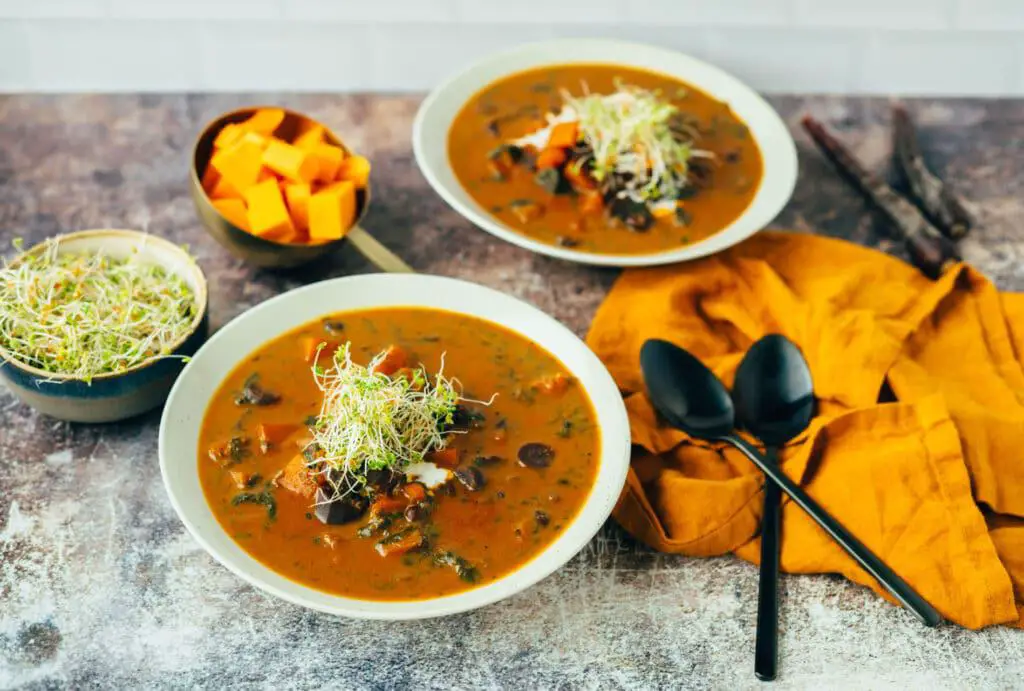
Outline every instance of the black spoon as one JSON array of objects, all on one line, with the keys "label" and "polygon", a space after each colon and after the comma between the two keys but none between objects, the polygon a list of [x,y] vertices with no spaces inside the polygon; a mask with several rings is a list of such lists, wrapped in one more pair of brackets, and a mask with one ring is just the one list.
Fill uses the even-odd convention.
[{"label": "black spoon", "polygon": [[[798,347],[782,335],[772,334],[757,341],[745,355],[736,373],[732,397],[740,424],[765,444],[765,459],[777,466],[779,448],[808,428],[814,412],[813,386],[809,367]],[[772,482],[766,482],[764,490],[764,506],[761,533],[761,552],[754,669],[757,678],[764,681],[775,680],[777,668],[778,584],[780,549],[780,488]]]},{"label": "black spoon", "polygon": [[652,339],[644,343],[640,356],[641,366],[651,402],[658,411],[670,424],[696,438],[729,443],[745,454],[755,465],[787,494],[869,573],[887,588],[893,596],[911,610],[928,626],[937,625],[941,620],[940,614],[908,584],[824,510],[800,487],[774,465],[766,461],[756,448],[734,433],[735,416],[733,405],[727,390],[714,374],[690,353],[666,341]]}]

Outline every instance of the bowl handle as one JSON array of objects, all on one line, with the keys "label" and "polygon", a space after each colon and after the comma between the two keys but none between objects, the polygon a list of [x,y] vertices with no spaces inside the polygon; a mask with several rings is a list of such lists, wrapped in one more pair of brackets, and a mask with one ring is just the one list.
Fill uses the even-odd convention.
[{"label": "bowl handle", "polygon": [[363,256],[382,271],[390,273],[416,273],[413,269],[395,254],[360,226],[355,226],[349,232],[346,237]]}]

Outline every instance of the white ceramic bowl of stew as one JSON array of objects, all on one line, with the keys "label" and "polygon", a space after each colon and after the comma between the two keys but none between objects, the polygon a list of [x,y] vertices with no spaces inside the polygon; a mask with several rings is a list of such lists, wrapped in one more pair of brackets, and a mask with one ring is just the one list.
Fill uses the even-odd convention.
[{"label": "white ceramic bowl of stew", "polygon": [[[215,559],[244,580],[272,595],[308,608],[346,617],[399,620],[444,616],[488,605],[525,590],[566,563],[591,540],[609,516],[623,488],[629,461],[630,438],[627,418],[621,395],[606,368],[581,340],[556,320],[522,301],[489,288],[454,279],[421,275],[376,274],[330,280],[288,292],[250,309],[221,329],[195,354],[172,389],[162,416],[159,443],[161,472],[170,500],[189,532]],[[328,593],[286,578],[251,556],[222,527],[207,502],[198,472],[199,443],[205,410],[221,384],[247,354],[284,333],[325,316],[345,312],[390,307],[409,307],[438,309],[489,321],[535,343],[559,360],[589,398],[601,439],[593,485],[577,513],[552,542],[529,562],[491,582],[447,596],[414,600],[366,600]]]},{"label": "white ceramic bowl of stew", "polygon": [[[445,81],[428,95],[416,115],[413,130],[413,146],[417,163],[431,186],[452,208],[481,229],[515,245],[556,258],[593,265],[630,266],[660,265],[695,259],[721,251],[745,239],[768,225],[789,201],[795,185],[798,167],[795,144],[783,120],[759,94],[735,77],[710,64],[678,52],[647,45],[600,39],[562,39],[520,47],[487,57]],[[756,189],[744,209],[706,238],[687,239],[685,228],[680,231],[682,245],[646,252],[587,251],[535,239],[481,204],[461,183],[449,155],[448,135],[465,105],[490,86],[513,75],[546,67],[589,66],[615,66],[644,71],[690,86],[726,105],[747,128],[760,153],[763,166]],[[482,129],[479,137],[487,138]]]}]

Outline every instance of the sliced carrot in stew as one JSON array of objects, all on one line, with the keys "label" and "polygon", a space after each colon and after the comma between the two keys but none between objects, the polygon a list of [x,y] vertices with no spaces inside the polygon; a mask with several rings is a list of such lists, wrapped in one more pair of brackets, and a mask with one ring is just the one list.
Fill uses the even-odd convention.
[{"label": "sliced carrot in stew", "polygon": [[536,162],[536,166],[538,170],[549,168],[557,168],[563,165],[567,159],[567,155],[564,149],[554,148],[548,148],[541,152],[537,157]]},{"label": "sliced carrot in stew", "polygon": [[394,555],[401,555],[419,547],[423,544],[423,536],[418,530],[411,530],[398,536],[378,542],[375,546],[376,551],[383,557]]},{"label": "sliced carrot in stew", "polygon": [[561,149],[570,148],[574,146],[577,140],[578,134],[578,126],[576,122],[565,122],[555,125],[551,130],[547,144],[547,149],[552,149],[556,148]]},{"label": "sliced carrot in stew", "polygon": [[[303,355],[307,363],[312,363],[315,359],[318,361],[324,361],[328,360],[332,357],[339,347],[339,343],[330,342],[320,338],[308,337],[302,339],[301,344]],[[316,355],[319,348],[319,356]],[[323,344],[323,349],[319,347]]]},{"label": "sliced carrot in stew", "polygon": [[391,497],[383,496],[374,501],[370,508],[371,515],[376,515],[396,513],[403,511],[407,507],[408,502],[405,498],[397,497]]},{"label": "sliced carrot in stew", "polygon": [[306,464],[305,458],[301,454],[296,456],[284,467],[282,475],[278,480],[280,486],[303,497],[312,498],[317,491],[317,482],[312,472]]},{"label": "sliced carrot in stew", "polygon": [[406,366],[408,359],[407,353],[400,346],[392,345],[387,348],[382,359],[377,363],[373,369],[374,372],[390,376],[402,368]]},{"label": "sliced carrot in stew", "polygon": [[448,468],[453,468],[457,466],[459,458],[458,450],[451,447],[431,451],[427,456],[427,460],[441,467]]}]

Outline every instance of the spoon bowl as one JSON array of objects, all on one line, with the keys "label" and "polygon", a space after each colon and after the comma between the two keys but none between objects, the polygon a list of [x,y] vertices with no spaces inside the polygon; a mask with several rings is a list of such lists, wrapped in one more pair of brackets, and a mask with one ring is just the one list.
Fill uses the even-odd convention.
[{"label": "spoon bowl", "polygon": [[658,412],[671,424],[697,438],[720,438],[731,433],[735,425],[735,410],[728,391],[714,373],[689,352],[667,341],[652,338],[643,344],[640,354],[640,362],[651,401]]},{"label": "spoon bowl", "polygon": [[751,347],[738,368],[733,389],[733,400],[738,420],[742,426],[768,446],[782,446],[805,430],[813,417],[815,404],[811,374],[809,367],[799,348],[790,340],[780,334],[772,334],[762,338]]}]

